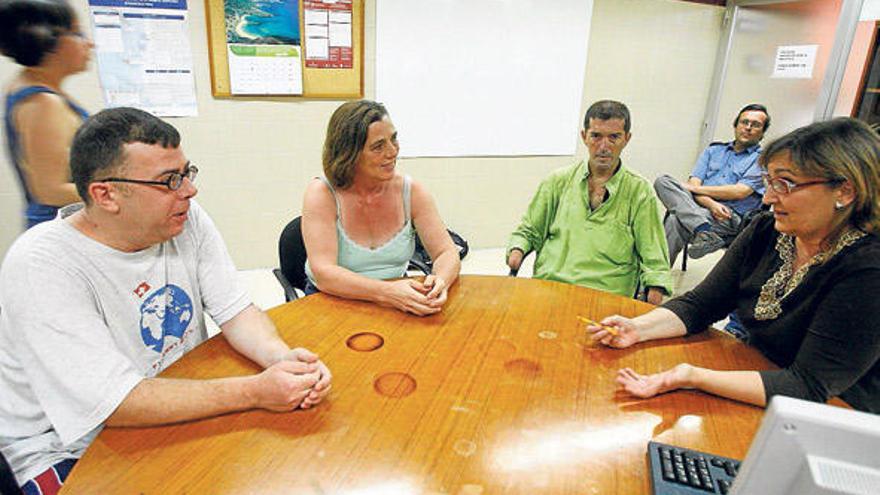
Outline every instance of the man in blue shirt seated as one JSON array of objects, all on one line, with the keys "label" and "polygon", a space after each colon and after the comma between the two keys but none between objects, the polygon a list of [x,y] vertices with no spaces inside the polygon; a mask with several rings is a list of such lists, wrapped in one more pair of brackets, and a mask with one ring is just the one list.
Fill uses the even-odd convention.
[{"label": "man in blue shirt seated", "polygon": [[683,183],[668,175],[661,176],[654,183],[655,190],[668,212],[664,225],[670,260],[673,264],[686,243],[690,241],[689,256],[696,259],[729,245],[744,226],[743,217],[752,211],[760,208],[764,187],[757,159],[761,150],[759,144],[770,124],[770,117],[765,106],[758,104],[750,104],[741,109],[734,122],[735,140],[726,143],[718,142],[711,143],[700,156],[687,182]]}]

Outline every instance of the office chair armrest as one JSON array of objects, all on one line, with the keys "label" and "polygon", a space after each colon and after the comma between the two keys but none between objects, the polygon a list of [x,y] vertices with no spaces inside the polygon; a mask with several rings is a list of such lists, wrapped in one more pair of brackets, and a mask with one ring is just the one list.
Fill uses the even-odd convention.
[{"label": "office chair armrest", "polygon": [[432,269],[427,264],[420,260],[415,258],[409,260],[408,270],[420,270],[423,274],[427,275],[431,274]]},{"label": "office chair armrest", "polygon": [[284,290],[286,303],[299,298],[299,297],[293,285],[289,282],[280,269],[277,268],[272,270],[275,276]]}]

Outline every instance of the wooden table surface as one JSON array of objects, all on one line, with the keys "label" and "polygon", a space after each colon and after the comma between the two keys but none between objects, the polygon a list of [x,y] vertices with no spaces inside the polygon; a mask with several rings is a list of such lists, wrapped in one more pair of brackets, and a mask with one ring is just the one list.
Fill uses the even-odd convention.
[{"label": "wooden table surface", "polygon": [[[284,413],[252,411],[170,426],[150,428],[110,428],[102,432],[76,466],[64,488],[64,493],[164,493],[393,494],[443,493],[457,495],[508,493],[629,494],[650,493],[645,445],[652,439],[736,458],[744,457],[764,410],[692,391],[680,391],[641,401],[620,393],[614,379],[617,368],[631,367],[641,372],[657,372],[684,361],[717,369],[763,369],[771,365],[754,350],[718,332],[616,350],[591,346],[576,315],[597,319],[613,313],[635,316],[652,308],[643,302],[559,283],[509,277],[463,276],[451,290],[444,312],[424,319],[372,304],[343,300],[321,293],[268,311],[287,343],[317,351],[334,374],[333,389],[326,401],[314,409]],[[221,334],[200,346],[164,372],[163,377],[214,378],[259,372],[256,366],[232,350]]]}]

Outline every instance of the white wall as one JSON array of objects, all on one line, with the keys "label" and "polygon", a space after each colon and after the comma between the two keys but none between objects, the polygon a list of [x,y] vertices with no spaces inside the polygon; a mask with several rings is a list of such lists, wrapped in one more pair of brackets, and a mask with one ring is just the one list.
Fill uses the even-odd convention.
[{"label": "white wall", "polygon": [[[214,99],[211,94],[203,1],[190,0],[190,24],[200,116],[170,120],[183,134],[183,147],[190,159],[200,167],[198,199],[216,221],[239,268],[267,267],[277,265],[276,242],[283,225],[300,211],[303,191],[309,179],[321,173],[320,158],[326,122],[340,101],[300,101],[289,99]],[[697,154],[700,125],[708,95],[716,47],[721,31],[722,8],[671,0],[595,0],[581,113],[596,99],[611,98],[626,102],[633,114],[633,138],[623,156],[629,166],[651,179],[664,172],[685,177]],[[518,221],[539,181],[551,170],[570,164],[575,157],[414,159],[401,160],[401,170],[424,182],[434,195],[444,220],[477,248],[502,246]],[[21,228],[21,193],[4,153],[0,161],[0,255],[4,253]],[[65,89],[89,110],[98,111],[103,105],[94,68],[71,79]],[[375,2],[367,0],[365,31],[365,96],[374,95]],[[5,59],[0,62],[0,80],[9,80],[18,69]],[[83,21],[87,18],[86,0],[73,0]],[[399,129],[404,140],[406,129]]]}]

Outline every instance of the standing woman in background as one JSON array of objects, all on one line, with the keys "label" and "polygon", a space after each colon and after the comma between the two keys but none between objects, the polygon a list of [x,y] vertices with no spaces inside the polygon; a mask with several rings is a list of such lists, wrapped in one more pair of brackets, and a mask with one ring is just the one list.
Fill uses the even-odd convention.
[{"label": "standing woman in background", "polygon": [[75,132],[88,115],[86,111],[70,99],[61,89],[62,82],[69,76],[84,71],[87,67],[93,43],[84,35],[71,7],[65,0],[0,0],[0,51],[24,67],[5,89],[5,130],[8,154],[22,185],[27,203],[26,214],[27,228],[54,218],[59,207],[81,201],[71,180],[68,159],[69,148]]}]

